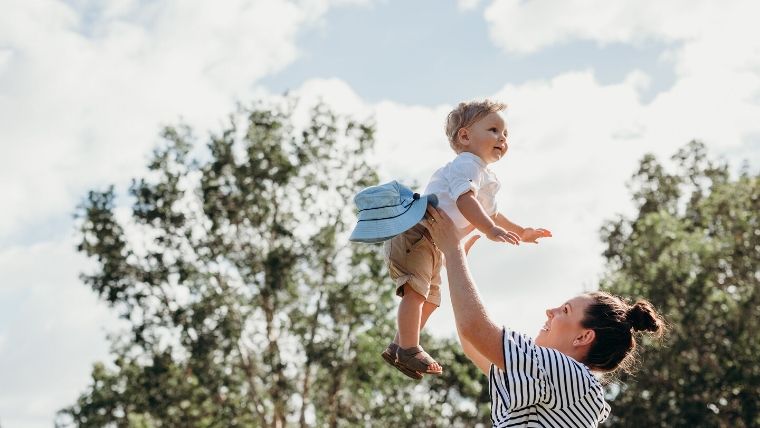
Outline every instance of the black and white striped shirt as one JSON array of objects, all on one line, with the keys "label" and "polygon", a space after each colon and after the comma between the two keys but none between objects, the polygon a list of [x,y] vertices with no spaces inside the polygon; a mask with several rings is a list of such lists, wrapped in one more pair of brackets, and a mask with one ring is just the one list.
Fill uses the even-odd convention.
[{"label": "black and white striped shirt", "polygon": [[537,346],[528,336],[504,328],[503,337],[505,371],[492,364],[489,379],[489,391],[491,399],[491,416],[494,427],[596,427],[608,417],[611,407],[605,402],[603,388],[586,366],[554,349]]}]

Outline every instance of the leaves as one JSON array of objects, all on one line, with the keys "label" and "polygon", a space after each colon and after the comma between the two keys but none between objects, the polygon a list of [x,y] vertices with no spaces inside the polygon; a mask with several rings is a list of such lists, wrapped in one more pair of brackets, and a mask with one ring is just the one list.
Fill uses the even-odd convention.
[{"label": "leaves", "polygon": [[[348,244],[347,236],[354,220],[352,201],[355,192],[378,181],[365,156],[373,145],[373,126],[337,116],[322,105],[313,108],[309,124],[296,131],[290,120],[293,111],[259,106],[239,111],[222,131],[210,136],[205,152],[201,152],[187,126],[167,127],[161,133],[164,140],[154,152],[145,176],[134,180],[128,192],[132,202],[130,219],[118,221],[115,189],[90,192],[77,212],[81,241],[78,250],[91,257],[98,267],[81,278],[127,321],[128,331],[115,333],[112,340],[113,362],[95,365],[92,383],[73,405],[61,411],[57,425],[98,426],[283,426],[298,423],[302,426],[352,426],[357,424],[442,425],[452,421],[471,426],[478,420],[475,399],[483,401],[482,379],[454,343],[424,339],[452,365],[445,379],[425,380],[419,388],[384,363],[379,355],[395,333],[393,292],[378,246]],[[450,413],[442,417],[441,406]]]},{"label": "leaves", "polygon": [[760,177],[746,174],[732,180],[727,165],[709,161],[702,143],[690,142],[672,158],[680,168],[678,174],[670,174],[651,156],[645,157],[632,181],[632,191],[640,209],[636,219],[619,218],[606,224],[601,234],[608,244],[604,255],[608,262],[608,272],[600,288],[620,295],[647,298],[664,314],[672,328],[666,343],[645,343],[641,353],[642,366],[637,377],[622,375],[618,382],[622,392],[615,399],[611,424],[623,426],[757,426],[760,422],[760,366],[757,359],[760,348],[756,333],[760,327],[760,221]]}]

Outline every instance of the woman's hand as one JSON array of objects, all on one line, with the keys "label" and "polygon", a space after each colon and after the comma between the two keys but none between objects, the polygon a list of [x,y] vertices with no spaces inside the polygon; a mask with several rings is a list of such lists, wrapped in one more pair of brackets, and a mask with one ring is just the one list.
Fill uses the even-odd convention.
[{"label": "woman's hand", "polygon": [[[456,249],[460,245],[462,237],[459,230],[455,226],[450,218],[446,213],[431,206],[428,206],[426,219],[421,222],[430,232],[436,245],[444,252],[444,247],[452,249]],[[482,235],[474,235],[468,239],[464,246],[465,254],[468,254],[471,248]]]},{"label": "woman's hand", "polygon": [[421,223],[427,228],[436,244],[442,252],[456,251],[460,249],[460,242],[463,237],[449,216],[443,211],[429,205],[427,208],[427,213],[426,217]]},{"label": "woman's hand", "polygon": [[482,235],[472,235],[474,236],[470,237],[464,245],[464,248],[465,254],[469,254],[469,252],[471,248],[474,244],[481,236]]}]

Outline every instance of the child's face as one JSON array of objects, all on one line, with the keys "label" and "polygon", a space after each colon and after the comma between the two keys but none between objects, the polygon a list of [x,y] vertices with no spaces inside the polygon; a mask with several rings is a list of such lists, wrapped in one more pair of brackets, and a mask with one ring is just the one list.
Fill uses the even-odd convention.
[{"label": "child's face", "polygon": [[488,164],[495,162],[502,158],[506,153],[508,149],[507,140],[507,132],[505,120],[499,112],[492,112],[469,127],[460,129],[459,139],[463,147],[463,151],[469,152],[478,156]]}]

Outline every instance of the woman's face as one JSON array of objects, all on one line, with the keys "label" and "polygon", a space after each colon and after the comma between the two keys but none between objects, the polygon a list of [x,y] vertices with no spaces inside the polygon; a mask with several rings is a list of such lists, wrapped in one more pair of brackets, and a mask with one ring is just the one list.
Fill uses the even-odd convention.
[{"label": "woman's face", "polygon": [[581,322],[585,315],[586,308],[592,301],[591,297],[585,295],[581,295],[569,300],[558,307],[552,308],[546,310],[547,320],[535,339],[535,343],[539,346],[547,347],[555,349],[567,355],[573,355],[578,343],[577,339],[589,330],[581,326]]}]

